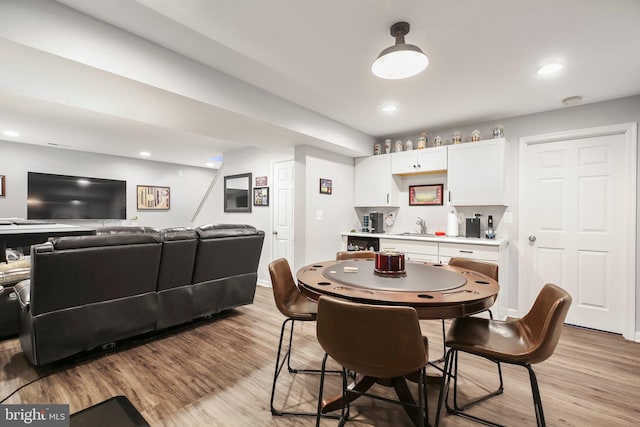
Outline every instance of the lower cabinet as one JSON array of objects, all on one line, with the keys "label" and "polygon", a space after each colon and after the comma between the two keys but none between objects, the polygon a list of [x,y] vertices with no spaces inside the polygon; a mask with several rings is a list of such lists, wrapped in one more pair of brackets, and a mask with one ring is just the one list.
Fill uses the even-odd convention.
[{"label": "lower cabinet", "polygon": [[418,261],[447,264],[452,257],[469,258],[487,262],[497,263],[499,267],[499,278],[500,290],[497,301],[492,309],[494,316],[501,318],[507,317],[508,309],[509,278],[508,269],[508,241],[499,241],[494,245],[482,245],[470,243],[415,240],[386,238],[380,238],[379,243],[380,250],[395,250],[404,253],[406,261]]},{"label": "lower cabinet", "polygon": [[410,261],[420,261],[436,263],[439,262],[438,257],[438,242],[423,242],[404,240],[384,239],[380,239],[380,250],[396,250],[405,254],[405,260]]}]

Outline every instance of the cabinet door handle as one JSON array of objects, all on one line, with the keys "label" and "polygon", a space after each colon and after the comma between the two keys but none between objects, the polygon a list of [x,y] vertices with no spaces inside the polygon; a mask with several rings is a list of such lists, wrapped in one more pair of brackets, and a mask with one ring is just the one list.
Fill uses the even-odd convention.
[{"label": "cabinet door handle", "polygon": [[463,253],[473,254],[475,252],[468,250],[461,250],[458,252]]},{"label": "cabinet door handle", "polygon": [[414,164],[413,167],[415,169],[418,167]]},{"label": "cabinet door handle", "polygon": [[386,203],[389,204],[389,193],[387,193],[386,198]]},{"label": "cabinet door handle", "polygon": [[419,164],[418,163],[417,168],[421,168],[421,165]]},{"label": "cabinet door handle", "polygon": [[451,199],[451,191],[449,191],[448,194],[448,200],[450,203]]}]

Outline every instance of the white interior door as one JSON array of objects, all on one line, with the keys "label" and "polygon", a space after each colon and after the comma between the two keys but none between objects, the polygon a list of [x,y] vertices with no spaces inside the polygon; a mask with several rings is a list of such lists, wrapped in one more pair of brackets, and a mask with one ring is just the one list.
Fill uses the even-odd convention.
[{"label": "white interior door", "polygon": [[[542,286],[551,281],[567,290],[574,298],[567,318],[567,323],[623,334],[625,328],[626,298],[634,294],[635,283],[629,283],[631,277],[635,277],[633,261],[627,252],[635,240],[635,184],[630,185],[629,156],[626,134],[615,134],[546,141],[532,141],[521,145],[521,170],[522,174],[520,244],[521,251],[519,275],[520,310],[530,307]],[[629,206],[630,194],[634,205]]]},{"label": "white interior door", "polygon": [[272,249],[273,259],[286,258],[293,269],[294,267],[294,167],[295,163],[292,159],[288,161],[278,162],[274,163],[273,170],[273,197],[272,195],[273,206]]}]

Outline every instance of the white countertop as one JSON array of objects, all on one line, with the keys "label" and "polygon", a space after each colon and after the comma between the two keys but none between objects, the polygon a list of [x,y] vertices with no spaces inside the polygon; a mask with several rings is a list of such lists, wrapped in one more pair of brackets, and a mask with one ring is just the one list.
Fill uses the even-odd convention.
[{"label": "white countertop", "polygon": [[405,240],[431,242],[447,243],[466,244],[470,244],[490,246],[500,246],[508,243],[508,240],[499,238],[494,239],[463,237],[456,237],[414,234],[394,233],[377,233],[355,232],[344,232],[341,236],[349,236],[371,238]]}]

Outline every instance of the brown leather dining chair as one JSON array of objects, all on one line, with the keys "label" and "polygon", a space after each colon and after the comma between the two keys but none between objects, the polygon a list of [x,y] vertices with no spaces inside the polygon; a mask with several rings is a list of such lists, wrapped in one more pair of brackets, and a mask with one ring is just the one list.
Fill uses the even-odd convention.
[{"label": "brown leather dining chair", "polygon": [[[295,322],[308,322],[316,320],[317,308],[317,303],[310,300],[301,294],[294,280],[287,259],[281,258],[270,263],[268,268],[271,278],[272,286],[276,307],[286,318],[282,323],[273,382],[270,401],[271,414],[279,416],[285,415],[316,416],[316,412],[286,411],[274,408],[274,401],[277,381],[281,371],[286,363],[288,371],[293,374],[302,373],[320,373],[320,369],[297,369],[291,367],[291,355]],[[282,357],[282,349],[285,332],[288,323],[290,323],[290,328],[287,351]]]},{"label": "brown leather dining chair", "polygon": [[[571,296],[563,289],[553,284],[546,284],[539,293],[535,302],[527,314],[519,319],[508,319],[504,321],[474,317],[469,317],[454,319],[448,331],[446,343],[449,348],[445,362],[445,371],[448,372],[446,383],[441,391],[436,419],[437,425],[442,405],[446,403],[448,412],[489,425],[498,425],[490,421],[485,420],[455,408],[457,396],[458,364],[458,352],[464,352],[498,362],[523,366],[528,370],[530,379],[537,425],[546,426],[545,422],[541,398],[536,376],[531,365],[542,362],[552,355],[558,343],[564,321],[572,300]],[[448,406],[448,392],[451,378],[454,379],[454,408]]]},{"label": "brown leather dining chair", "polygon": [[341,260],[364,259],[375,259],[375,251],[363,250],[365,251],[341,251],[337,252],[336,256],[336,260]]},{"label": "brown leather dining chair", "polygon": [[[475,272],[485,275],[498,282],[499,272],[499,267],[497,264],[460,257],[451,257],[447,265],[455,266],[463,269],[463,274],[472,274]],[[501,366],[499,362],[496,362],[499,382],[497,389],[484,395],[478,397],[466,403],[463,407],[455,406],[456,410],[463,410],[492,397],[502,394],[504,390],[504,386]],[[442,323],[443,348],[443,357],[436,362],[443,362],[446,352],[446,341],[445,322],[443,318]],[[491,319],[493,319],[493,314],[490,308],[487,311]]]},{"label": "brown leather dining chair", "polygon": [[[419,427],[426,425],[425,421],[428,417],[426,399],[427,394],[426,373],[426,366],[428,362],[428,343],[421,333],[417,312],[413,307],[373,305],[352,302],[327,296],[321,296],[319,300],[316,328],[318,341],[326,353],[323,360],[318,403],[317,422],[318,427],[323,405],[322,398],[326,365],[329,356],[342,366],[342,405],[339,425],[343,425],[349,418],[349,395],[367,396],[388,402],[404,405],[418,411],[416,415]],[[403,382],[405,375],[418,373],[418,402],[400,402],[347,387],[347,371],[357,372],[362,375],[374,378],[393,379]]]}]

